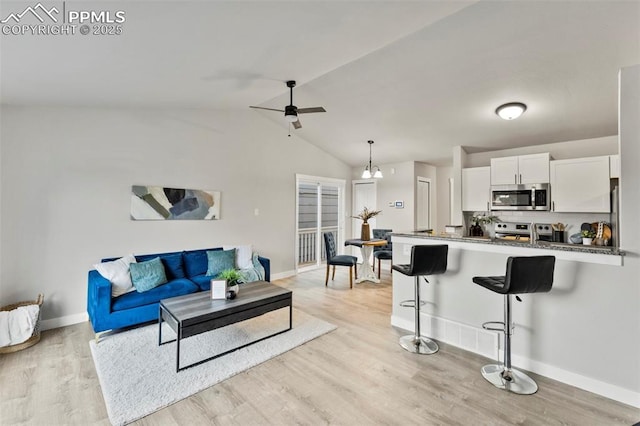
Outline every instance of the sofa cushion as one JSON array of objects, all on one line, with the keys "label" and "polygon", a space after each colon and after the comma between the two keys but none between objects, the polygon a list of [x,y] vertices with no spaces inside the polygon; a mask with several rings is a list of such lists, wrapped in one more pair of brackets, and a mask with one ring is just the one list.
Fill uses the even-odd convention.
[{"label": "sofa cushion", "polygon": [[251,245],[241,245],[237,246],[223,246],[224,250],[236,249],[235,264],[236,269],[244,269],[252,267],[252,255],[253,251]]},{"label": "sofa cushion", "polygon": [[130,274],[130,263],[137,263],[135,258],[132,254],[112,261],[104,261],[101,263],[95,264],[94,267],[103,277],[111,282],[111,293],[112,297],[116,297],[133,290],[133,286]]},{"label": "sofa cushion", "polygon": [[135,256],[138,262],[142,262],[150,260],[156,257],[160,257],[166,273],[167,279],[170,280],[181,278],[185,278],[185,274],[183,262],[182,252],[174,252],[172,253],[168,253],[144,255]]},{"label": "sofa cushion", "polygon": [[222,250],[222,248],[214,248],[212,249],[206,249],[200,250],[186,251],[182,253],[184,262],[184,268],[187,278],[205,274],[208,268],[208,260],[206,252],[211,251]]},{"label": "sofa cushion", "polygon": [[236,248],[229,250],[221,250],[207,251],[208,267],[206,273],[207,276],[216,277],[225,270],[231,269],[235,269],[235,256]]},{"label": "sofa cushion", "polygon": [[142,293],[136,291],[128,293],[113,299],[112,304],[112,311],[117,311],[135,308],[146,305],[156,303],[163,299],[189,294],[198,291],[198,287],[188,279],[183,278],[172,280],[165,284]]},{"label": "sofa cushion", "polygon": [[131,278],[134,286],[138,292],[145,292],[168,282],[162,261],[157,257],[144,262],[132,263],[130,266]]},{"label": "sofa cushion", "polygon": [[199,286],[199,290],[204,291],[209,291],[211,287],[210,284],[210,280],[214,278],[215,277],[204,275],[206,274],[203,274],[198,276],[192,277],[189,279]]}]

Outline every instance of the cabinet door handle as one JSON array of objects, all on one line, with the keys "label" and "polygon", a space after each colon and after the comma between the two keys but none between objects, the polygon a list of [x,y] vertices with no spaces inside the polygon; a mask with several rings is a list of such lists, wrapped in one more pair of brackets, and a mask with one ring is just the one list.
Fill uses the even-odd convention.
[{"label": "cabinet door handle", "polygon": [[491,203],[487,202],[487,212],[491,211],[490,210],[490,206],[488,205]]},{"label": "cabinet door handle", "polygon": [[552,211],[555,211],[555,201],[552,201]]},{"label": "cabinet door handle", "polygon": [[521,185],[522,181],[522,176],[520,173],[519,178],[519,182]]},{"label": "cabinet door handle", "polygon": [[517,174],[514,174],[514,182],[517,184],[518,183]]}]

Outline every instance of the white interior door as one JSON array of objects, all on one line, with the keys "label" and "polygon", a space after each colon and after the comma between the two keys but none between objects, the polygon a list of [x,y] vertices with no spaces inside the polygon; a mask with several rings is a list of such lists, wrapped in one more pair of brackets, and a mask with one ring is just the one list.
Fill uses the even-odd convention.
[{"label": "white interior door", "polygon": [[422,230],[431,229],[431,182],[429,178],[417,177],[417,199],[416,206],[417,204],[416,219],[416,230]]}]

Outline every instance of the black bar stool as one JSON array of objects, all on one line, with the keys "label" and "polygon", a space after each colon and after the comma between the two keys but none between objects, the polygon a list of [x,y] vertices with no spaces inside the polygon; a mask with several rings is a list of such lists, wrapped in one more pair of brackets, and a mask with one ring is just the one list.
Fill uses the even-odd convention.
[{"label": "black bar stool", "polygon": [[[508,257],[505,276],[473,277],[473,282],[499,294],[504,294],[504,322],[491,321],[483,324],[483,328],[490,330],[504,332],[504,365],[498,364],[492,364],[482,367],[481,371],[484,378],[497,387],[514,393],[526,395],[535,393],[538,387],[534,380],[524,373],[511,368],[511,337],[513,330],[511,304],[511,295],[516,295],[516,300],[521,301],[517,294],[549,292],[552,288],[555,262],[555,256],[533,256],[531,257]],[[502,328],[495,328],[490,325],[500,325]]]},{"label": "black bar stool", "polygon": [[421,336],[420,331],[420,306],[425,303],[420,300],[420,277],[422,276],[427,284],[428,281],[425,276],[445,273],[447,266],[448,245],[417,245],[412,247],[411,254],[411,264],[392,265],[392,269],[397,271],[405,275],[415,277],[415,299],[401,302],[400,305],[404,307],[413,307],[415,311],[415,334],[401,337],[399,343],[406,350],[413,353],[424,354],[433,354],[439,350],[437,343],[430,339]]}]

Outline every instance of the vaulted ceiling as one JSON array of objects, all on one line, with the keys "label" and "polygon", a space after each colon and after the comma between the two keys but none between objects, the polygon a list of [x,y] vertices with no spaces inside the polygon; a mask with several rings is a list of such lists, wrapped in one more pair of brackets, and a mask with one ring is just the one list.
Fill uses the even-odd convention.
[{"label": "vaulted ceiling", "polygon": [[[67,6],[95,10],[123,10],[126,14],[122,35],[103,36],[93,35],[54,36],[0,35],[0,101],[7,105],[48,105],[164,108],[168,107],[248,110],[249,104],[278,109],[289,103],[285,80],[298,80],[293,102],[299,107],[325,106],[327,113],[301,115],[302,128],[294,131],[302,138],[354,166],[363,164],[368,155],[366,140],[375,139],[374,156],[377,163],[415,160],[445,165],[450,159],[453,146],[460,145],[473,152],[617,134],[617,74],[620,67],[640,63],[640,2],[490,1],[468,2],[434,1],[424,2],[306,1],[286,2],[155,1],[109,2],[67,2]],[[498,105],[512,101],[524,102],[529,107],[522,119],[503,122],[493,112]],[[281,125],[286,138],[287,124],[278,112],[251,110],[253,114]],[[34,2],[1,2],[0,20]]]}]

